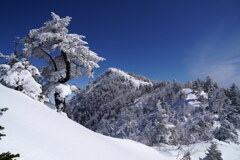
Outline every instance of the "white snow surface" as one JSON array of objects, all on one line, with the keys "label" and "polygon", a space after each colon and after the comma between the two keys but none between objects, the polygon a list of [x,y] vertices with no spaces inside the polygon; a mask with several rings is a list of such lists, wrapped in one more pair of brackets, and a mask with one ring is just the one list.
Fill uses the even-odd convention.
[{"label": "white snow surface", "polygon": [[182,91],[184,94],[189,94],[193,92],[192,89],[188,88],[183,88]]},{"label": "white snow surface", "polygon": [[27,160],[31,159],[38,160],[77,160],[81,159],[86,160],[157,160],[161,159],[166,160],[169,158],[152,148],[130,140],[125,140],[108,137],[91,131],[49,108],[42,103],[38,102],[19,92],[0,85],[0,96],[1,108],[6,107],[10,109],[0,117],[0,124],[5,127],[4,133],[8,136],[2,138],[0,142],[0,151],[3,152],[9,151],[13,153],[18,153],[22,156],[18,160]]},{"label": "white snow surface", "polygon": [[[10,108],[0,118],[0,124],[6,128],[2,131],[8,136],[2,138],[0,141],[0,153],[9,151],[12,153],[20,153],[21,157],[16,160],[27,160],[31,159],[38,160],[77,160],[81,159],[86,160],[179,160],[186,151],[190,150],[192,160],[198,160],[205,157],[206,150],[210,147],[210,142],[203,142],[182,147],[181,151],[177,150],[177,146],[162,145],[158,147],[149,147],[137,142],[130,140],[126,140],[108,137],[91,131],[69,119],[64,115],[56,112],[40,102],[34,100],[24,94],[0,85],[0,109],[5,107]],[[218,148],[222,153],[223,160],[240,160],[240,145],[232,143],[227,143],[214,140],[218,144]]]},{"label": "white snow surface", "polygon": [[183,90],[182,88],[182,92],[187,95],[186,100],[195,100],[197,98],[195,94],[193,93],[192,89],[188,88],[184,88]]},{"label": "white snow surface", "polygon": [[[197,101],[197,97],[194,93],[192,89],[188,88],[184,88],[183,90],[182,88],[182,92],[186,95],[186,100],[188,100],[188,103],[193,106],[196,107],[197,107],[201,104],[199,103],[201,102]],[[205,93],[200,92],[203,94]]]},{"label": "white snow surface", "polygon": [[203,91],[201,91],[200,94],[202,96],[206,99],[208,99],[208,94]]},{"label": "white snow surface", "polygon": [[[183,157],[181,156],[188,151],[190,151],[192,160],[199,160],[199,158],[204,158],[208,148],[212,145],[211,144],[210,142],[199,142],[201,143],[193,144],[192,144],[188,146],[182,146],[181,149],[177,149],[178,147],[179,146],[174,146],[164,145],[164,144],[159,147],[155,147],[159,152],[167,156],[171,157],[172,160],[179,160]],[[240,158],[240,145],[238,145],[234,143],[226,143],[221,141],[215,140],[212,141],[217,144],[217,149],[221,151],[223,160],[239,160]]]}]

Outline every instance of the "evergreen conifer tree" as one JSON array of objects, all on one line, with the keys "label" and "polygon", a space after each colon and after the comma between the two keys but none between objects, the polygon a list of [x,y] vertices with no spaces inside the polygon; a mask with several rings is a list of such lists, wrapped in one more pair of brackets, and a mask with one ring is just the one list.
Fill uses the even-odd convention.
[{"label": "evergreen conifer tree", "polygon": [[210,148],[206,150],[208,151],[206,154],[205,160],[223,160],[221,156],[222,156],[221,152],[217,149],[217,144],[216,143],[212,143],[210,147],[208,147]]},{"label": "evergreen conifer tree", "polygon": [[[18,154],[12,154],[9,152],[4,152],[6,153],[1,153],[0,156],[0,160],[15,160],[12,158],[16,158],[21,156]],[[3,112],[7,111],[7,108],[0,108],[0,117],[3,113]],[[1,141],[1,137],[6,136],[5,134],[1,133],[0,134],[0,139]],[[5,128],[0,125],[0,131],[4,129]]]},{"label": "evergreen conifer tree", "polygon": [[184,157],[179,160],[191,160],[191,155],[189,151],[187,152],[182,156]]}]

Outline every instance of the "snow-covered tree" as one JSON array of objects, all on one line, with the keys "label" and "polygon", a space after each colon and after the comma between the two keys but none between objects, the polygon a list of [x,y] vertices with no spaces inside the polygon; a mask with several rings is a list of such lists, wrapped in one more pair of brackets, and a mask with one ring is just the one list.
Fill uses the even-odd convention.
[{"label": "snow-covered tree", "polygon": [[208,109],[212,112],[216,114],[221,114],[223,111],[223,107],[225,103],[226,105],[227,98],[225,94],[223,89],[216,89],[212,91],[209,94],[209,104]]},{"label": "snow-covered tree", "polygon": [[15,54],[9,55],[11,56],[7,55],[0,54],[0,58],[4,58],[7,59],[7,63],[3,64],[0,64],[0,83],[6,86],[22,92],[27,95],[34,99],[41,101],[44,97],[43,93],[42,92],[42,86],[35,80],[40,77],[40,73],[37,68],[31,65],[29,61],[24,58],[20,60],[17,59]]},{"label": "snow-covered tree", "polygon": [[235,84],[234,82],[228,90],[227,89],[227,94],[231,101],[232,101],[232,105],[237,106],[238,106],[239,110],[239,114],[240,112],[240,91],[239,89]]},{"label": "snow-covered tree", "polygon": [[[52,12],[52,19],[44,23],[43,27],[36,29],[32,29],[29,33],[22,41],[24,45],[23,51],[23,55],[44,59],[47,64],[41,68],[41,72],[45,79],[47,84],[53,85],[59,87],[60,83],[62,87],[68,81],[73,78],[82,77],[84,72],[87,77],[92,77],[94,73],[92,68],[99,68],[98,62],[104,60],[86,46],[88,44],[82,39],[86,37],[81,35],[68,33],[67,27],[69,24],[71,19],[70,17],[60,18],[59,16]],[[60,92],[56,92],[54,93],[56,108],[57,106],[58,112],[62,110],[64,105],[65,105],[64,101],[65,97],[62,97]],[[64,90],[63,88],[59,90]]]},{"label": "snow-covered tree", "polygon": [[211,78],[208,76],[207,76],[203,84],[203,88],[204,92],[208,93],[209,92],[217,88],[218,88],[217,84],[213,82]]},{"label": "snow-covered tree", "polygon": [[217,149],[217,144],[215,143],[211,143],[213,144],[209,147],[210,148],[206,150],[208,151],[206,154],[206,158],[205,156],[204,160],[223,160],[221,156],[222,156],[221,152]]},{"label": "snow-covered tree", "polygon": [[219,140],[224,141],[229,140],[233,142],[238,143],[238,134],[233,125],[234,124],[232,124],[227,120],[225,120],[221,122],[221,126],[215,130],[215,138]]},{"label": "snow-covered tree", "polygon": [[184,153],[183,157],[179,160],[191,160],[191,155],[189,150],[188,152]]},{"label": "snow-covered tree", "polygon": [[234,127],[238,129],[240,128],[240,91],[238,87],[233,83],[231,87],[230,88],[226,90],[226,94],[228,98],[229,98],[231,102],[229,103],[232,105],[228,107],[227,118],[229,122],[233,123]]},{"label": "snow-covered tree", "polygon": [[198,78],[198,79],[192,82],[192,88],[195,90],[202,90],[203,86],[203,82]]}]

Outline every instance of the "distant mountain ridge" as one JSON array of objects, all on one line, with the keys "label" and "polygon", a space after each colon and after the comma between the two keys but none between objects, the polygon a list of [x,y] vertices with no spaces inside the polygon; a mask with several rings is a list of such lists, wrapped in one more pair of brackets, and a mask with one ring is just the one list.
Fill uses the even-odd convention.
[{"label": "distant mountain ridge", "polygon": [[240,91],[234,84],[228,89],[221,88],[208,77],[203,81],[198,79],[195,81],[182,84],[175,81],[171,82],[154,82],[145,77],[136,75],[132,73],[125,72],[115,68],[109,68],[97,78],[91,82],[77,95],[69,102],[66,112],[70,118],[79,123],[92,130],[109,136],[126,138],[141,142],[148,145],[157,145],[161,143],[172,144],[188,144],[200,141],[210,140],[215,137],[220,140],[237,142],[238,136],[236,130],[240,128]]}]

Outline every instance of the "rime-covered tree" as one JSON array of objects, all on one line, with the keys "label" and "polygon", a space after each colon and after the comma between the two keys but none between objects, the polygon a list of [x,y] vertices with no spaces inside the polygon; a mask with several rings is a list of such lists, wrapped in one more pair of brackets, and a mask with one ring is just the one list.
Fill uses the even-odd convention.
[{"label": "rime-covered tree", "polygon": [[223,107],[225,103],[226,105],[227,97],[225,94],[223,89],[216,89],[212,91],[209,94],[209,104],[208,109],[212,112],[219,115],[222,114],[223,110]]},{"label": "rime-covered tree", "polygon": [[232,123],[231,123],[227,120],[225,120],[221,122],[221,126],[215,130],[215,138],[219,140],[224,141],[229,140],[233,142],[238,143],[238,134],[234,127]]},{"label": "rime-covered tree", "polygon": [[239,110],[239,114],[240,112],[240,90],[239,89],[235,84],[234,82],[229,89],[228,88],[227,94],[231,100],[232,101],[232,105],[237,106],[238,106]]},{"label": "rime-covered tree", "polygon": [[203,82],[198,78],[198,79],[192,82],[192,88],[195,90],[202,90],[203,86]]},{"label": "rime-covered tree", "polygon": [[226,90],[226,94],[228,98],[229,98],[231,102],[230,101],[231,106],[228,108],[228,112],[226,113],[228,113],[227,118],[229,122],[233,123],[234,127],[239,129],[240,127],[240,91],[238,87],[233,83],[230,88]]},{"label": "rime-covered tree", "polygon": [[218,88],[217,84],[213,82],[211,78],[208,76],[207,76],[203,84],[203,88],[204,92],[208,93],[209,92],[215,89],[216,88]]},{"label": "rime-covered tree", "polygon": [[[45,79],[48,87],[46,88],[53,88],[49,86],[56,86],[60,88],[66,84],[70,79],[75,78],[82,77],[85,72],[87,77],[92,77],[94,73],[92,68],[99,68],[98,62],[104,60],[86,46],[88,44],[83,40],[84,36],[76,34],[69,34],[67,28],[70,22],[71,17],[60,18],[59,16],[52,12],[52,19],[44,23],[43,27],[36,29],[32,29],[29,33],[22,41],[24,45],[23,51],[23,55],[32,57],[37,58],[44,59],[47,65],[46,65],[41,68],[41,72]],[[55,99],[55,103],[58,111],[64,110],[65,102],[65,97],[69,94],[62,94],[63,89],[57,89],[54,95]],[[71,87],[65,86],[64,88],[68,88],[68,90],[71,90]]]},{"label": "rime-covered tree", "polygon": [[0,58],[3,58],[7,60],[7,62],[2,64],[0,64],[0,83],[10,88],[12,88],[21,92],[22,92],[32,98],[39,101],[43,100],[44,96],[42,92],[42,86],[36,80],[40,77],[40,73],[38,69],[30,64],[30,63],[27,59],[23,58],[20,60],[17,58],[15,54],[8,55],[4,55],[0,53]]}]

